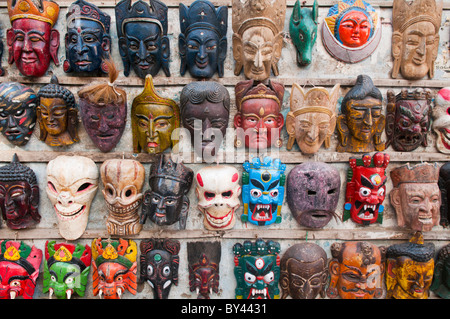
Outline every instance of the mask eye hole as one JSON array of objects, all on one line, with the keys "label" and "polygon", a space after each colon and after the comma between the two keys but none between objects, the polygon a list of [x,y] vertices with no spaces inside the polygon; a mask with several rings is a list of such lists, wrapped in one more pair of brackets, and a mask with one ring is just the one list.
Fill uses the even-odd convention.
[{"label": "mask eye hole", "polygon": [[447,109],[447,114],[450,115],[450,107],[448,108]]},{"label": "mask eye hole", "polygon": [[316,195],[316,191],[310,190],[308,190],[308,195],[311,196],[315,196]]},{"label": "mask eye hole", "polygon": [[77,193],[80,192],[84,191],[90,188],[93,184],[89,183],[84,183],[78,188]]},{"label": "mask eye hole", "polygon": [[336,193],[336,189],[330,189],[327,193],[330,195],[335,194]]},{"label": "mask eye hole", "polygon": [[209,192],[205,192],[204,195],[206,199],[207,200],[211,200],[215,197],[215,193]]},{"label": "mask eye hole", "polygon": [[231,189],[230,191],[224,192],[222,193],[222,197],[226,198],[230,198],[232,194],[232,193]]},{"label": "mask eye hole", "polygon": [[48,182],[47,184],[49,189],[53,192],[57,193],[57,191],[53,183],[52,182]]}]

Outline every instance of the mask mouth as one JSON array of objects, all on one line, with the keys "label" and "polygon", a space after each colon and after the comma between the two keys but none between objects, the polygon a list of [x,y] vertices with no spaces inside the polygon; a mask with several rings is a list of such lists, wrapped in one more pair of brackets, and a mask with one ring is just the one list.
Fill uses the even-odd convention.
[{"label": "mask mouth", "polygon": [[432,225],[433,223],[432,216],[431,212],[419,212],[418,217],[418,221],[424,225]]},{"label": "mask mouth", "polygon": [[229,225],[230,225],[234,218],[234,213],[235,209],[231,209],[224,215],[220,217],[216,217],[212,215],[205,210],[204,213],[206,219],[209,225],[214,228],[223,228]]},{"label": "mask mouth", "polygon": [[422,135],[420,134],[401,134],[397,136],[397,143],[402,145],[409,146],[414,146],[420,144],[422,141]]},{"label": "mask mouth", "polygon": [[107,203],[107,207],[110,212],[118,214],[126,214],[132,212],[133,212],[138,209],[139,205],[141,204],[141,200],[138,200],[128,205],[124,205],[119,203],[113,204],[106,202]]},{"label": "mask mouth", "polygon": [[357,217],[364,222],[366,222],[374,220],[378,214],[378,211],[380,204],[362,204],[361,202],[357,201],[355,203],[356,208],[357,207],[361,207],[358,213],[357,212]]},{"label": "mask mouth", "polygon": [[250,203],[250,209],[252,213],[251,219],[255,221],[256,222],[267,222],[272,220],[273,215],[273,211],[277,210],[276,209],[277,204],[254,204]]},{"label": "mask mouth", "polygon": [[76,218],[84,213],[86,209],[86,205],[75,204],[68,207],[58,206],[60,205],[55,205],[54,208],[57,213],[58,217],[62,220],[72,220]]},{"label": "mask mouth", "polygon": [[251,288],[250,293],[247,299],[270,299],[267,286],[263,289],[259,289]]}]

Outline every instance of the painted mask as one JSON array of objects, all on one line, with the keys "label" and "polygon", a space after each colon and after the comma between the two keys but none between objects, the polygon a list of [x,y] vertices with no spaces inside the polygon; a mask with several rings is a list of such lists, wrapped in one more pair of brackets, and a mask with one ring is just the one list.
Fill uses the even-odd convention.
[{"label": "painted mask", "polygon": [[146,240],[142,240],[140,244],[140,282],[147,282],[153,290],[154,299],[167,299],[172,285],[178,285],[178,278],[179,258],[178,254],[180,250],[180,242],[172,239],[150,239]]},{"label": "painted mask", "polygon": [[46,261],[44,265],[43,293],[49,293],[50,300],[54,294],[59,299],[71,299],[72,296],[77,295],[84,298],[91,262],[91,249],[88,245],[60,243],[57,244],[56,241],[47,241],[45,245],[45,255]]},{"label": "painted mask", "polygon": [[67,89],[59,85],[56,76],[52,76],[51,83],[42,87],[38,92],[40,103],[37,108],[37,119],[39,123],[40,131],[39,139],[50,146],[67,146],[79,141],[78,132],[78,111],[74,95]]},{"label": "painted mask", "polygon": [[[4,41],[0,40],[0,76],[1,76],[5,75],[5,71],[3,67],[1,66],[1,62],[3,55],[4,47],[3,42]],[[1,33],[1,28],[0,31]]]},{"label": "painted mask", "polygon": [[405,152],[412,151],[421,146],[428,147],[427,137],[430,130],[431,118],[431,90],[427,90],[417,89],[413,91],[408,91],[407,89],[403,89],[397,96],[392,90],[388,90],[387,95],[388,101],[386,119],[386,133],[387,137],[386,146],[387,148],[391,143],[394,150]]},{"label": "painted mask", "polygon": [[95,72],[100,71],[108,73],[107,65],[103,61],[109,59],[111,45],[110,28],[110,16],[102,11],[95,5],[83,0],[78,0],[72,3],[68,10],[66,17],[67,21],[67,32],[65,36],[66,59],[63,64],[65,73],[78,72]]},{"label": "painted mask", "polygon": [[2,240],[1,242],[0,269],[0,299],[14,299],[18,297],[23,297],[23,299],[32,299],[36,285],[36,281],[39,275],[39,270],[42,259],[42,251],[34,246],[30,247],[22,241],[20,242]]},{"label": "painted mask", "polygon": [[225,230],[233,228],[236,221],[235,212],[240,206],[240,201],[239,197],[241,193],[241,187],[239,184],[239,173],[237,169],[232,166],[226,165],[205,166],[196,173],[196,194],[198,201],[198,208],[202,213],[204,218],[203,222],[205,229],[212,230]]},{"label": "painted mask", "polygon": [[91,247],[93,262],[92,264],[93,268],[92,281],[93,279],[93,295],[98,296],[102,299],[120,299],[127,290],[134,295],[136,294],[137,284],[136,271],[137,273],[137,263],[136,259],[137,253],[137,244],[132,240],[126,240],[122,239],[114,240],[102,240],[99,238],[93,240]]},{"label": "painted mask", "polygon": [[445,227],[449,227],[449,221],[450,217],[449,213],[450,197],[450,162],[448,162],[443,164],[440,168],[439,173],[439,178],[438,183],[441,194],[440,218],[440,224]]},{"label": "painted mask", "polygon": [[450,299],[450,244],[448,244],[441,248],[438,254],[437,259],[434,270],[434,275],[432,284],[429,289],[434,292],[438,296],[445,299]]},{"label": "painted mask", "polygon": [[9,52],[9,64],[15,63],[21,74],[25,76],[38,77],[43,76],[46,72],[52,60],[56,65],[60,65],[57,54],[60,42],[60,36],[58,30],[54,29],[53,27],[57,21],[59,13],[59,5],[55,2],[47,0],[7,0],[8,11],[12,27],[8,30],[6,35]]},{"label": "painted mask", "polygon": [[357,159],[352,156],[349,160],[349,167],[347,175],[347,180],[343,220],[344,221],[350,218],[356,223],[366,226],[375,223],[382,223],[384,208],[382,204],[386,195],[386,184],[387,178],[385,171],[390,159],[389,154],[376,152],[373,156],[367,154],[363,155],[361,159]]},{"label": "painted mask", "polygon": [[378,14],[370,4],[364,1],[356,0],[343,0],[332,6],[329,11],[322,26],[322,39],[325,47],[329,54],[338,60],[348,63],[354,63],[359,62],[370,56],[379,44],[381,37],[381,24]]},{"label": "painted mask", "polygon": [[293,299],[315,299],[319,293],[322,298],[325,298],[325,290],[328,278],[327,256],[325,251],[319,246],[313,243],[305,242],[306,243],[295,244],[288,249],[286,251],[281,259],[280,266],[280,285],[282,293],[281,299],[285,299],[288,295]]},{"label": "painted mask", "polygon": [[436,143],[436,147],[439,152],[447,154],[450,154],[450,87],[446,87],[439,90],[434,100],[434,107],[432,113],[433,122],[432,127],[437,136]]},{"label": "painted mask", "polygon": [[246,241],[242,244],[237,242],[233,247],[234,259],[235,265],[234,272],[237,284],[235,291],[236,299],[279,299],[279,292],[278,284],[280,276],[280,244],[271,240],[266,241],[259,238],[254,242]]},{"label": "painted mask", "polygon": [[136,160],[128,159],[111,159],[104,162],[100,168],[101,179],[104,187],[102,191],[104,197],[108,208],[109,214],[106,222],[108,233],[112,235],[136,235],[141,231],[142,225],[139,221],[138,209],[140,208],[142,201],[142,189],[145,177],[145,171],[143,165]]},{"label": "painted mask", "polygon": [[368,242],[362,242],[350,241],[341,243],[336,242],[332,244],[331,249],[332,258],[329,263],[330,283],[327,289],[327,294],[329,298],[337,298],[338,296],[342,299],[371,299],[383,297],[383,284],[386,253],[386,249],[383,245],[379,247]]},{"label": "painted mask", "polygon": [[390,174],[393,185],[393,189],[390,192],[390,201],[396,213],[398,226],[408,228],[417,231],[430,231],[434,226],[439,225],[440,217],[441,194],[438,183],[439,177],[439,168],[437,164],[423,163],[412,166],[408,164],[404,165],[391,170]]},{"label": "painted mask", "polygon": [[272,71],[275,76],[279,75],[278,65],[277,64],[280,58],[283,44],[283,32],[286,9],[286,1],[248,0],[249,1],[233,0],[232,5],[232,22],[233,36],[232,40],[233,56],[236,63],[234,73],[237,77],[242,70],[246,78],[258,81],[262,81],[268,79]]},{"label": "painted mask", "polygon": [[15,153],[11,163],[0,167],[0,207],[2,212],[2,216],[9,228],[14,230],[32,228],[40,222],[41,217],[38,210],[39,202],[39,187],[35,173],[32,169],[20,163]]},{"label": "painted mask", "polygon": [[408,243],[396,244],[389,246],[387,250],[386,275],[386,284],[387,294],[386,299],[428,299],[429,295],[429,289],[432,283],[434,271],[434,261],[435,247],[433,243],[424,243],[422,232],[416,232]]},{"label": "painted mask", "polygon": [[287,193],[286,198],[290,211],[297,222],[301,225],[310,228],[321,228],[328,224],[332,217],[337,217],[335,211],[339,200],[340,190],[340,175],[338,170],[329,164],[317,162],[306,162],[296,166],[288,173],[286,188]]},{"label": "painted mask", "polygon": [[8,82],[0,84],[0,131],[11,144],[18,146],[26,145],[30,139],[36,123],[36,108],[39,103],[38,97],[34,91],[31,88],[17,82]]},{"label": "painted mask", "polygon": [[149,175],[149,190],[145,191],[142,207],[141,223],[144,224],[147,218],[159,226],[170,225],[179,222],[180,229],[185,229],[190,205],[189,197],[187,195],[192,184],[193,176],[193,171],[181,163],[177,163],[171,160],[170,154],[164,154],[157,157],[151,167]]},{"label": "painted mask", "polygon": [[289,33],[292,41],[296,49],[297,62],[299,66],[306,66],[310,64],[312,60],[312,51],[317,37],[318,15],[318,2],[315,0],[312,9],[306,8],[301,8],[301,4],[299,0],[296,0],[289,22]]},{"label": "painted mask", "polygon": [[60,235],[67,240],[74,240],[79,238],[85,231],[88,221],[92,201],[98,189],[99,177],[98,169],[94,161],[86,157],[80,156],[71,156],[61,155],[50,161],[47,166],[47,195],[55,210],[58,220]]},{"label": "painted mask", "polygon": [[188,242],[187,245],[189,269],[189,286],[191,292],[196,291],[197,295],[197,299],[210,299],[210,295],[213,291],[216,295],[219,291],[219,265],[221,257],[221,247],[220,242]]},{"label": "painted mask", "polygon": [[283,201],[285,188],[285,181],[286,177],[284,173],[286,165],[281,163],[280,159],[273,159],[270,157],[265,157],[263,161],[255,157],[251,163],[247,161],[242,165],[245,171],[242,175],[242,197],[244,208],[240,219],[244,222],[248,222],[260,226],[269,225],[273,223],[281,223],[282,218],[281,213],[281,209]]},{"label": "painted mask", "polygon": [[336,105],[339,94],[340,84],[335,85],[330,93],[325,88],[319,87],[310,89],[306,94],[298,84],[294,83],[292,87],[290,98],[290,111],[286,118],[286,127],[289,137],[288,143],[286,147],[289,151],[292,149],[295,139],[301,151],[303,154],[316,154],[323,143],[326,149],[330,147],[330,140],[334,132],[336,124]]},{"label": "painted mask", "polygon": [[270,80],[267,86],[262,83],[257,84],[252,80],[239,82],[235,87],[236,97],[236,106],[238,110],[234,117],[234,126],[237,130],[237,135],[235,143],[236,147],[241,147],[244,143],[247,148],[254,149],[265,149],[273,146],[278,147],[282,146],[282,141],[280,137],[280,133],[284,123],[284,118],[280,111],[282,107],[284,92],[284,85],[280,83]]},{"label": "painted mask", "polygon": [[196,154],[201,157],[215,156],[226,134],[226,130],[228,126],[230,105],[230,96],[226,87],[219,83],[214,81],[199,81],[193,82],[186,85],[181,92],[180,97],[180,107],[183,126],[189,131],[192,145]]},{"label": "painted mask", "polygon": [[363,153],[375,151],[383,151],[385,148],[385,143],[380,140],[385,126],[385,116],[381,114],[382,104],[382,95],[378,88],[375,87],[370,77],[366,75],[358,75],[356,83],[344,97],[341,104],[341,115],[338,116],[337,123],[338,142],[337,149],[338,152],[352,152],[356,153],[361,152]]},{"label": "painted mask", "polygon": [[133,99],[131,114],[131,123],[133,139],[133,151],[136,153],[142,152],[151,154],[160,153],[170,147],[175,148],[175,141],[179,141],[177,137],[172,137],[173,131],[180,127],[180,112],[177,103],[171,99],[161,97],[156,93],[152,76],[148,75],[145,80],[145,86],[143,92]]},{"label": "painted mask", "polygon": [[181,3],[179,7],[180,21],[180,27],[181,31],[178,43],[181,61],[180,74],[184,75],[187,68],[193,77],[203,79],[207,79],[212,77],[217,70],[219,77],[223,77],[224,73],[224,63],[227,51],[227,38],[228,10],[228,6],[221,6],[216,10],[213,4],[207,0],[197,0],[188,7]]},{"label": "painted mask", "polygon": [[162,68],[166,76],[170,76],[169,66],[170,50],[169,39],[167,35],[168,28],[167,7],[164,3],[157,0],[149,0],[149,3],[143,0],[134,1],[132,0],[121,0],[115,7],[116,23],[119,42],[119,50],[124,66],[124,75],[129,76],[131,67],[139,78],[144,78],[148,75],[156,76],[161,68]]},{"label": "painted mask", "polygon": [[403,0],[393,0],[392,17],[393,15],[392,24],[393,29],[392,40],[392,55],[394,59],[391,77],[397,78],[400,72],[404,79],[412,80],[417,80],[423,78],[428,74],[429,78],[434,78],[434,63],[438,55],[439,39],[439,32],[440,28],[443,2],[434,0],[419,0],[411,2]]}]

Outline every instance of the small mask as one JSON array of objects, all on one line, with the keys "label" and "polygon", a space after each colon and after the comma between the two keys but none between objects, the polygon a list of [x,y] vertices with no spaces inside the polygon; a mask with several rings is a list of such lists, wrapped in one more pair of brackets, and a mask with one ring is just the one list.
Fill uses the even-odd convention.
[{"label": "small mask", "polygon": [[292,149],[295,139],[301,151],[303,154],[316,154],[323,143],[326,149],[330,147],[330,140],[334,132],[336,124],[336,105],[339,94],[340,85],[337,83],[329,93],[325,88],[318,87],[310,89],[306,94],[298,84],[294,83],[290,97],[290,111],[286,118],[286,127],[289,137],[288,143],[286,147],[289,151]]},{"label": "small mask", "polygon": [[424,243],[422,232],[416,232],[408,243],[396,244],[389,246],[387,250],[386,275],[386,284],[387,294],[386,299],[428,299],[429,295],[429,289],[432,283],[434,271],[434,261],[435,247],[433,243]]},{"label": "small mask", "polygon": [[246,241],[242,244],[237,242],[233,247],[234,259],[235,265],[234,272],[237,284],[235,291],[236,299],[279,299],[279,292],[278,284],[280,276],[280,244],[271,240],[266,241],[259,238],[254,242]]},{"label": "small mask", "polygon": [[221,247],[220,242],[188,242],[187,245],[189,269],[189,286],[191,292],[196,291],[197,295],[197,299],[210,299],[210,295],[213,291],[216,295],[219,291],[219,265],[221,257]]},{"label": "small mask", "polygon": [[433,122],[432,127],[437,136],[436,143],[436,147],[440,153],[450,154],[450,87],[445,87],[440,90],[437,94],[434,101],[434,107],[432,113]]},{"label": "small mask", "polygon": [[440,224],[445,227],[449,227],[449,221],[450,217],[449,213],[450,197],[450,162],[448,162],[443,164],[440,168],[439,173],[439,178],[438,183],[441,194],[440,218]]},{"label": "small mask", "polygon": [[144,224],[147,218],[159,226],[170,225],[179,222],[180,229],[185,229],[190,202],[187,194],[192,185],[193,175],[193,171],[181,163],[177,163],[171,160],[170,154],[164,154],[157,157],[151,167],[149,175],[149,184],[150,188],[144,194],[144,200],[142,206],[141,224]]},{"label": "small mask", "polygon": [[84,72],[88,73],[101,71],[107,73],[108,69],[104,61],[109,58],[111,45],[110,28],[110,16],[102,11],[95,5],[83,0],[78,0],[72,3],[68,10],[66,17],[67,23],[67,32],[65,36],[66,58],[63,65],[65,73],[78,72],[76,73]]},{"label": "small mask", "polygon": [[0,261],[0,283],[1,287],[0,292],[0,299],[14,299],[21,296],[24,299],[33,299],[33,295],[36,287],[36,281],[39,275],[39,270],[42,259],[42,251],[34,246],[30,247],[22,241],[20,242],[2,240],[1,242]]},{"label": "small mask", "polygon": [[341,104],[341,114],[337,120],[337,127],[338,139],[337,152],[344,152],[363,153],[375,151],[383,151],[385,148],[385,143],[380,140],[385,126],[385,116],[381,114],[382,104],[382,95],[378,88],[375,87],[370,77],[366,75],[358,75],[356,83],[344,97]]},{"label": "small mask", "polygon": [[169,64],[170,54],[170,50],[169,39],[167,35],[168,27],[168,8],[164,3],[157,0],[149,0],[149,4],[143,0],[134,1],[132,0],[121,0],[115,7],[116,23],[119,42],[119,52],[123,62],[124,68],[124,75],[129,76],[131,67],[137,76],[144,79],[148,75],[156,76],[162,67],[166,76],[170,76]]},{"label": "small mask", "polygon": [[416,149],[420,146],[428,146],[427,136],[430,130],[431,118],[431,90],[416,89],[415,91],[410,91],[403,89],[397,96],[392,90],[388,90],[387,95],[388,101],[386,119],[386,133],[387,137],[386,148],[391,144],[395,151],[409,152]]},{"label": "small mask", "polygon": [[287,194],[286,198],[290,211],[297,222],[301,225],[310,228],[321,228],[328,224],[332,217],[337,217],[335,211],[339,200],[340,190],[340,175],[338,170],[329,164],[317,162],[306,162],[296,166],[288,173],[286,188]]},{"label": "small mask", "polygon": [[50,146],[67,146],[79,141],[78,132],[78,112],[74,95],[67,89],[59,85],[57,77],[53,76],[50,84],[44,86],[37,92],[41,102],[37,108],[37,118],[39,123],[40,131],[39,139]]},{"label": "small mask", "polygon": [[285,188],[285,181],[286,177],[284,173],[286,165],[281,163],[280,159],[273,159],[270,157],[265,157],[262,163],[259,158],[253,158],[252,163],[247,161],[242,165],[245,171],[242,175],[242,199],[244,206],[243,213],[241,217],[242,222],[247,222],[260,226],[269,225],[273,223],[281,223],[282,218],[281,213],[281,209],[283,201]]},{"label": "small mask", "polygon": [[44,264],[43,294],[49,293],[49,300],[54,295],[59,299],[70,299],[74,294],[84,298],[91,262],[91,249],[88,245],[60,243],[56,245],[56,241],[47,241],[45,245],[45,256],[46,260]]},{"label": "small mask", "polygon": [[102,299],[121,299],[122,295],[127,291],[134,295],[136,294],[137,284],[137,279],[136,275],[137,269],[137,263],[136,259],[137,253],[137,244],[132,240],[126,240],[122,239],[114,240],[102,240],[99,238],[93,240],[91,247],[93,262],[92,261],[93,271],[92,277],[93,283],[93,295],[98,296]]},{"label": "small mask", "polygon": [[0,207],[2,212],[2,216],[9,228],[14,230],[32,228],[40,222],[41,217],[38,210],[39,202],[39,187],[35,173],[32,169],[20,163],[15,153],[10,164],[0,167]]},{"label": "small mask", "polygon": [[236,210],[240,207],[240,201],[239,197],[241,193],[241,187],[239,184],[239,173],[237,169],[232,166],[226,165],[205,166],[196,173],[196,194],[198,201],[198,208],[202,213],[204,218],[203,223],[206,230],[225,230],[233,228],[236,220],[235,215]]},{"label": "small mask", "polygon": [[131,123],[133,139],[133,152],[136,153],[142,152],[151,154],[160,153],[170,147],[174,149],[176,145],[174,141],[178,141],[178,137],[172,135],[173,131],[180,127],[180,112],[177,103],[171,99],[161,97],[156,93],[152,76],[148,75],[145,80],[145,86],[143,92],[133,99],[131,114]]},{"label": "small mask", "polygon": [[383,293],[383,285],[386,251],[384,246],[379,247],[373,244],[366,242],[349,241],[341,243],[333,243],[331,247],[332,258],[329,264],[329,272],[331,277],[329,286],[327,289],[327,294],[329,298],[337,298],[338,296],[342,299],[373,299],[382,297]]},{"label": "small mask", "polygon": [[417,231],[430,231],[434,226],[439,225],[440,217],[441,194],[438,183],[439,177],[439,168],[436,164],[422,163],[411,167],[409,163],[391,170],[390,174],[393,185],[393,189],[390,192],[390,201],[397,215],[397,222],[399,227],[405,227]]},{"label": "small mask", "polygon": [[141,230],[143,225],[139,223],[139,217],[138,210],[142,202],[142,189],[145,177],[145,171],[143,165],[136,160],[128,159],[111,159],[106,161],[101,165],[100,170],[101,177],[104,187],[102,191],[104,197],[108,208],[109,214],[106,222],[108,233],[112,235],[137,235]]},{"label": "small mask", "polygon": [[188,7],[181,3],[179,8],[180,20],[180,27],[181,31],[178,43],[181,61],[180,74],[184,75],[187,67],[192,77],[203,79],[207,79],[212,77],[217,70],[219,77],[223,77],[224,73],[224,63],[227,52],[227,38],[228,10],[228,6],[221,6],[216,10],[213,4],[207,0],[197,0]]},{"label": "small mask", "polygon": [[363,155],[361,159],[357,159],[352,157],[349,160],[350,168],[348,169],[343,221],[345,221],[350,218],[356,223],[366,226],[375,223],[382,223],[384,208],[382,204],[386,195],[386,184],[387,178],[385,171],[390,159],[389,154],[381,153],[378,152],[371,156],[367,154]]},{"label": "small mask", "polygon": [[180,241],[169,239],[150,239],[146,240],[142,240],[140,244],[140,282],[147,282],[153,290],[154,299],[167,299],[172,285],[178,285],[178,278],[179,258],[178,254],[180,250]]},{"label": "small mask", "polygon": [[432,284],[430,290],[432,291],[438,296],[445,299],[450,299],[450,254],[450,244],[448,244],[439,250],[436,263],[434,270],[434,275]]},{"label": "small mask", "polygon": [[286,251],[281,259],[280,268],[281,273],[280,278],[280,285],[282,293],[281,299],[285,299],[288,295],[293,299],[315,299],[319,293],[322,298],[325,298],[325,290],[328,278],[327,256],[325,251],[319,246],[315,244],[306,242],[299,244],[295,244],[288,249]]},{"label": "small mask", "polygon": [[99,175],[97,166],[91,159],[81,156],[69,156],[61,155],[50,161],[47,167],[47,195],[55,210],[58,220],[60,235],[67,240],[77,240],[84,232],[88,222],[91,204],[98,188],[98,182]]}]

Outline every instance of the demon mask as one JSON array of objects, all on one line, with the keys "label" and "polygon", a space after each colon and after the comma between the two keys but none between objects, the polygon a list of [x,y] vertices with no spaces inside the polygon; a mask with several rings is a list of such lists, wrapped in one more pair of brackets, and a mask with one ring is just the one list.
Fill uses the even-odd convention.
[{"label": "demon mask", "polygon": [[446,154],[450,154],[450,87],[445,87],[440,90],[436,96],[434,102],[434,107],[432,113],[433,122],[432,127],[437,136],[436,143],[436,147],[438,151]]}]

